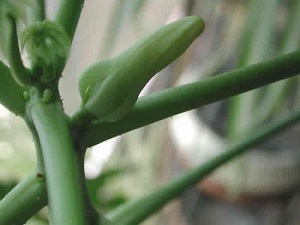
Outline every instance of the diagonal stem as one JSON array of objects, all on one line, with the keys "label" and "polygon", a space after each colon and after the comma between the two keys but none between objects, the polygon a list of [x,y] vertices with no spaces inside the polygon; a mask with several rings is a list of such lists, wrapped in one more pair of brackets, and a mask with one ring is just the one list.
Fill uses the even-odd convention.
[{"label": "diagonal stem", "polygon": [[3,198],[0,203],[0,224],[4,225],[8,225],[12,224],[17,225],[22,225],[26,223],[28,219],[29,219],[42,208],[47,204],[47,197],[45,181],[45,177],[41,174],[33,173],[26,178],[22,181]]},{"label": "diagonal stem", "polygon": [[[167,89],[144,97],[140,97],[131,111],[122,119],[114,123],[99,121],[94,122],[88,125],[86,129],[82,133],[80,142],[84,146],[89,147],[116,136],[124,133],[164,119],[183,112],[239,94],[268,84],[294,76],[300,73],[300,51],[296,51],[292,53],[276,57],[271,60],[228,72],[197,82],[177,87]],[[71,119],[79,121],[76,115]]]}]

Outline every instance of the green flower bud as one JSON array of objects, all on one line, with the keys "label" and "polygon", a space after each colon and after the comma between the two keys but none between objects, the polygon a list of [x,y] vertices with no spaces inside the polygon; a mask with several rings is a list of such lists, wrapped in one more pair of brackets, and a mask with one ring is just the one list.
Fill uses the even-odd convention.
[{"label": "green flower bud", "polygon": [[29,54],[30,60],[32,65],[33,75],[37,76],[37,79],[39,82],[48,84],[54,82],[58,80],[64,67],[67,58],[69,53],[71,43],[68,36],[64,30],[57,24],[46,19],[45,21],[33,24],[23,31],[21,35],[21,45],[26,48],[27,53]]},{"label": "green flower bud", "polygon": [[115,58],[109,60],[96,63],[91,66],[80,76],[79,83],[79,89],[84,109],[97,118],[102,120],[111,122],[116,121],[124,117],[133,106],[137,99],[139,94],[148,81],[158,72],[180,56],[202,32],[204,28],[204,23],[202,19],[195,16],[191,16],[169,24],[161,28],[138,42]]}]

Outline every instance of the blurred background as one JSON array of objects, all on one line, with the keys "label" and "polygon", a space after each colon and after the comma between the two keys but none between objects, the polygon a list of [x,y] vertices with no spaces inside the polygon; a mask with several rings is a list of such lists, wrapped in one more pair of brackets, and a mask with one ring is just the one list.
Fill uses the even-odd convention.
[{"label": "blurred background", "polygon": [[[263,61],[299,48],[300,38],[300,0],[165,0],[86,0],[72,46],[71,55],[61,81],[60,87],[67,114],[72,115],[81,103],[77,89],[77,80],[84,68],[97,61],[113,57],[150,32],[163,25],[189,15],[198,15],[205,19],[206,25],[205,31],[183,56],[152,79],[141,94],[146,95],[159,90],[203,79],[237,68]],[[104,212],[111,210],[126,201],[141,195],[163,183],[167,182],[183,172],[208,160],[223,151],[225,146],[263,125],[286,115],[300,105],[299,78],[293,78],[185,113],[128,133],[95,146],[88,151],[86,162],[86,174],[91,197],[96,206]],[[297,123],[294,127],[267,141],[247,154],[222,167],[198,185],[186,191],[180,199],[172,202],[159,213],[147,220],[142,224],[183,225],[224,225],[228,224],[251,225],[299,225],[300,195],[299,189],[300,177],[300,159],[299,142],[300,127]],[[15,184],[33,170],[35,161],[34,148],[29,132],[24,123],[1,107],[0,114],[0,198],[4,196]],[[46,219],[47,209],[27,223],[31,225],[49,224]],[[58,0],[48,0],[47,5],[47,13],[51,19],[54,15]]]}]

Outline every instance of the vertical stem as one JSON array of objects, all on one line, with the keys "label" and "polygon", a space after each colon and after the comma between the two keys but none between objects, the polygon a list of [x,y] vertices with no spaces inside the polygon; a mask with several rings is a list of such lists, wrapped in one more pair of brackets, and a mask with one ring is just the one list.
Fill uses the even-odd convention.
[{"label": "vertical stem", "polygon": [[99,216],[99,214],[92,204],[92,203],[89,196],[87,186],[85,181],[84,164],[85,149],[82,149],[82,148],[78,146],[78,148],[76,145],[76,149],[78,153],[77,156],[77,160],[79,168],[79,174],[80,178],[83,182],[81,184],[82,191],[84,198],[84,206],[85,212],[88,218],[88,224],[91,225],[98,225],[101,220],[101,216]]},{"label": "vertical stem", "polygon": [[59,7],[55,20],[57,22],[63,27],[69,36],[72,41],[77,25],[81,12],[83,6],[84,0],[61,0],[60,3]]},{"label": "vertical stem", "polygon": [[8,61],[10,68],[11,73],[16,82],[21,86],[28,86],[32,83],[32,79],[31,75],[27,69],[23,64],[19,47],[17,30],[17,26],[15,18],[12,16],[8,15],[9,20],[10,24],[10,33],[8,45]]},{"label": "vertical stem", "polygon": [[69,224],[76,225],[83,225],[87,224],[87,217],[84,208],[84,196],[82,189],[81,178],[76,153],[74,149],[66,117],[63,111],[61,103],[59,100],[55,99],[49,102],[45,102],[41,96],[40,91],[36,89],[31,89],[30,111],[30,115],[37,132],[41,145],[45,169],[49,203],[51,217],[54,225],[65,225]]},{"label": "vertical stem", "polygon": [[29,8],[30,12],[28,14],[31,23],[34,23],[38,21],[42,21],[46,18],[45,5],[45,0],[34,0],[34,6],[36,7],[32,7],[30,10]]}]

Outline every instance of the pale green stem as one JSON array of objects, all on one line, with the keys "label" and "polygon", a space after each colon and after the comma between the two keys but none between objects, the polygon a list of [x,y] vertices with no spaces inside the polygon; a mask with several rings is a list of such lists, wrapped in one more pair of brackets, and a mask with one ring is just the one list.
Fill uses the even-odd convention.
[{"label": "pale green stem", "polygon": [[10,37],[8,45],[8,62],[10,67],[11,73],[16,82],[21,86],[30,86],[33,82],[31,75],[29,71],[23,64],[21,57],[18,41],[17,27],[15,19],[12,16],[8,15],[10,23]]},{"label": "pale green stem", "polygon": [[[292,53],[276,57],[271,60],[228,72],[197,82],[164,90],[144,97],[140,97],[131,111],[123,118],[117,122],[111,123],[101,121],[97,121],[86,125],[86,129],[82,133],[80,142],[84,146],[89,147],[116,136],[132,130],[158,121],[186,111],[236,95],[286,78],[294,76],[300,73],[300,50]],[[74,116],[74,122],[79,123],[81,119]],[[78,112],[77,116],[82,115]],[[84,114],[82,114],[84,120]]]},{"label": "pale green stem", "polygon": [[30,110],[29,116],[30,116],[37,132],[41,145],[45,169],[46,175],[48,195],[52,225],[87,225],[87,219],[84,207],[84,196],[82,188],[82,182],[81,178],[75,150],[72,142],[71,133],[67,123],[66,117],[63,111],[61,103],[55,99],[49,102],[44,102],[38,89],[31,89]]},{"label": "pale green stem", "polygon": [[55,20],[58,23],[63,27],[70,38],[72,40],[78,23],[82,8],[83,8],[84,0],[61,0],[59,4],[59,6]]},{"label": "pale green stem", "polygon": [[42,21],[46,18],[45,5],[45,0],[34,0],[34,5],[31,9],[30,7],[30,12],[28,14],[30,22],[33,23],[40,21]]},{"label": "pale green stem", "polygon": [[43,207],[46,205],[47,201],[45,178],[43,175],[36,173],[30,175],[22,181],[0,201],[0,225],[22,225],[26,223],[29,219]]},{"label": "pale green stem", "polygon": [[13,113],[17,115],[23,116],[25,112],[25,101],[23,97],[23,94],[25,89],[16,83],[11,74],[8,67],[3,63],[0,60],[0,103],[2,104]]}]

